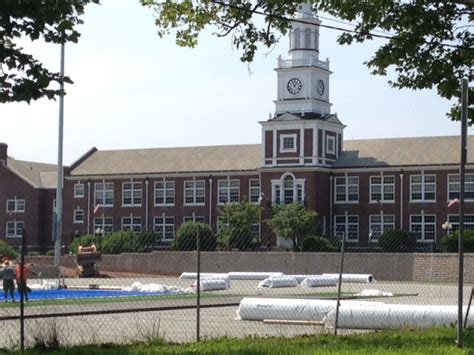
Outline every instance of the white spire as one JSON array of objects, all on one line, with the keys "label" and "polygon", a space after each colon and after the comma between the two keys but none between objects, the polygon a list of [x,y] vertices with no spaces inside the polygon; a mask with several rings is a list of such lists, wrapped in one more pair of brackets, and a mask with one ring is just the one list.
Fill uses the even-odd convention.
[{"label": "white spire", "polygon": [[295,18],[313,18],[315,17],[312,10],[312,4],[308,2],[305,2],[298,6],[298,8]]}]

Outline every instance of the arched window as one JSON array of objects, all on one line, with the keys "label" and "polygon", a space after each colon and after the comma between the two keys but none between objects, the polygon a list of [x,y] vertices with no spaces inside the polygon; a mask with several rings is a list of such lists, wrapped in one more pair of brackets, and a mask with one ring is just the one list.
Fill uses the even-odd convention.
[{"label": "arched window", "polygon": [[300,33],[300,29],[298,28],[294,30],[295,41],[294,42],[294,47],[295,49],[299,49],[301,45],[300,42],[301,42]]},{"label": "arched window", "polygon": [[294,181],[292,176],[291,175],[287,175],[284,180],[283,184],[284,188],[284,203],[286,204],[290,204],[294,202]]},{"label": "arched window", "polygon": [[288,172],[283,174],[280,179],[276,180],[272,180],[272,201],[277,204],[289,204],[297,202],[304,202],[304,189],[305,179],[296,179],[293,174]]},{"label": "arched window", "polygon": [[311,29],[307,28],[305,31],[305,47],[306,49],[310,49],[311,47]]}]

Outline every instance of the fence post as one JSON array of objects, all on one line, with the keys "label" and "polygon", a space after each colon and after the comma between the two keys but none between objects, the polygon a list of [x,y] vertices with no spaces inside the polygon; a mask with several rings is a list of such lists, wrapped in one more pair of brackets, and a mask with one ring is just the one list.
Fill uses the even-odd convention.
[{"label": "fence post", "polygon": [[342,277],[344,261],[345,244],[345,240],[346,236],[344,232],[342,235],[341,253],[340,260],[339,281],[338,280],[337,300],[336,305],[335,316],[334,335],[337,335],[338,324],[339,312],[340,301],[341,293]]},{"label": "fence post", "polygon": [[196,235],[196,241],[197,263],[197,271],[196,290],[197,294],[196,321],[196,342],[200,342],[200,240],[199,225],[197,225],[196,230],[197,228]]},{"label": "fence post", "polygon": [[24,282],[24,265],[25,261],[26,243],[26,235],[25,230],[26,229],[22,228],[21,254],[20,257],[20,285],[18,285],[18,290],[20,294],[20,343],[21,353],[23,353],[25,348],[24,343],[25,338],[24,329],[24,292],[26,292],[26,282]]}]

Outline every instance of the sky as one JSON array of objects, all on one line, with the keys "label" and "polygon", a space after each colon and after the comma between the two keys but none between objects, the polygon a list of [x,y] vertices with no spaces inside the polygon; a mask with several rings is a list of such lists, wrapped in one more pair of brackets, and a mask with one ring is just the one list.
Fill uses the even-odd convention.
[{"label": "sky", "polygon": [[[276,97],[276,68],[278,55],[287,58],[288,40],[285,36],[272,50],[261,48],[251,65],[240,62],[240,52],[232,46],[230,38],[217,38],[208,30],[201,34],[199,45],[193,49],[177,47],[173,35],[163,38],[158,37],[152,10],[141,6],[137,0],[102,0],[100,5],[88,5],[80,27],[81,37],[78,44],[66,44],[65,73],[74,81],[74,85],[67,85],[64,103],[64,164],[70,165],[94,146],[101,150],[261,143],[261,127],[258,121],[265,121],[275,109],[273,101]],[[330,100],[333,104],[332,109],[346,126],[344,133],[345,140],[421,136],[459,135],[460,124],[449,120],[446,115],[452,103],[437,96],[434,90],[417,91],[392,89],[386,82],[390,77],[371,76],[368,68],[363,64],[385,40],[377,39],[370,43],[342,46],[336,43],[337,31],[320,28],[320,60],[330,59]],[[0,141],[8,144],[8,154],[16,159],[52,163],[57,163],[59,102],[45,99],[30,103],[10,103],[0,105]],[[60,45],[23,41],[24,48],[39,58],[51,70],[59,71],[60,59]],[[323,23],[334,25],[331,21],[322,19]]]}]

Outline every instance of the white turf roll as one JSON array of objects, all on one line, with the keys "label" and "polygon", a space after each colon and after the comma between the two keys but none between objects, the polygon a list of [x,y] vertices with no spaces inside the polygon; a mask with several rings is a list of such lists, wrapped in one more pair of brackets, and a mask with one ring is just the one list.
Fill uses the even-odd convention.
[{"label": "white turf roll", "polygon": [[[338,327],[342,328],[361,329],[417,329],[442,326],[447,327],[457,323],[458,314],[458,310],[457,306],[436,305],[415,305],[385,304],[374,307],[369,307],[362,305],[357,306],[341,305],[338,317]],[[324,320],[325,326],[334,326],[335,320],[335,311],[331,311]],[[468,318],[468,326],[474,326],[474,317]],[[464,317],[467,310],[464,306]]]},{"label": "white turf roll", "polygon": [[292,277],[296,279],[298,283],[300,283],[305,279],[309,277],[316,276],[322,276],[320,275],[309,275],[299,274],[293,275],[295,274],[292,274],[288,275],[284,275],[287,276]]},{"label": "white turf roll", "polygon": [[[225,290],[230,287],[224,279],[201,279],[200,284],[200,291],[204,291],[203,292],[207,291],[224,290]],[[197,281],[195,281],[192,286],[193,288],[197,287]]]},{"label": "white turf roll", "polygon": [[270,277],[271,276],[283,276],[283,272],[229,272],[228,274],[231,280],[263,280]]},{"label": "white turf roll", "polygon": [[301,285],[305,287],[321,287],[336,286],[338,281],[335,278],[321,275],[311,275],[313,276],[309,276],[302,281]]},{"label": "white turf roll", "polygon": [[299,286],[298,285],[298,281],[294,277],[288,276],[272,276],[262,281],[258,284],[258,288],[268,287],[269,288],[295,287]]},{"label": "white turf roll", "polygon": [[[355,274],[343,273],[342,276],[342,282],[351,283],[375,283],[376,281],[373,275],[369,274]],[[339,274],[333,273],[332,274],[328,273],[324,273],[321,275],[329,277],[334,277],[338,282],[339,278]]]},{"label": "white turf roll", "polygon": [[[224,277],[228,277],[228,274],[226,273],[200,273],[200,276],[201,278],[206,277],[219,278]],[[197,277],[197,273],[193,272],[184,272],[180,275],[179,279],[196,279]]]},{"label": "white turf roll", "polygon": [[[283,299],[267,298],[243,298],[237,310],[237,319],[248,320],[262,320],[266,319],[289,320],[322,321],[325,316],[336,307],[336,300]],[[342,301],[341,304],[352,304],[356,305],[363,304],[370,306],[378,305],[384,303],[378,302]]]}]

